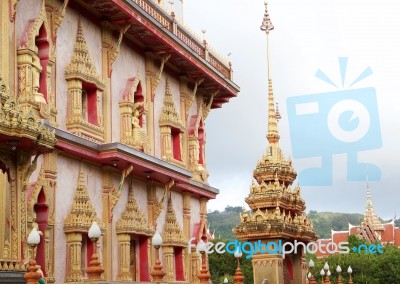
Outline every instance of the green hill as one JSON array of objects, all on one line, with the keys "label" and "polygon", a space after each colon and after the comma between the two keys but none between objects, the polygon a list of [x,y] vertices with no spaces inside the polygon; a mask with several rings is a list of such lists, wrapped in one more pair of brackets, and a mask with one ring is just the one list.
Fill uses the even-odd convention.
[{"label": "green hill", "polygon": [[[309,218],[313,222],[316,232],[320,238],[331,238],[331,230],[339,231],[348,230],[348,223],[355,225],[359,225],[363,217],[363,214],[353,213],[320,212],[311,210],[308,214]],[[239,213],[242,212],[242,207],[238,206],[238,207],[227,206],[223,212],[216,210],[208,213],[208,220],[211,232],[215,231],[215,238],[235,239],[231,229],[240,222],[240,218]],[[397,219],[396,223],[400,221]]]}]

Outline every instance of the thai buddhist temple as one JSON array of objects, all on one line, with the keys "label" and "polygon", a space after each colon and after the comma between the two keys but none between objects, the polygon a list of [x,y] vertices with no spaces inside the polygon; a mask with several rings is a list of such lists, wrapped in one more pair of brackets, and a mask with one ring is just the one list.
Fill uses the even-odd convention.
[{"label": "thai buddhist temple", "polygon": [[[363,219],[359,225],[348,224],[348,230],[344,231],[337,231],[331,230],[331,239],[321,239],[320,242],[326,245],[332,242],[336,244],[343,242],[348,242],[349,236],[354,235],[358,237],[359,239],[364,240],[368,243],[379,243],[383,245],[390,244],[400,247],[400,228],[396,227],[394,222],[395,218],[386,223],[382,222],[375,211],[373,205],[370,187],[367,182],[366,191],[366,205]],[[321,253],[320,251],[316,253],[318,257],[324,257],[328,255],[328,253]]]},{"label": "thai buddhist temple", "polygon": [[[163,1],[141,0],[0,0],[0,279],[0,283],[25,283],[22,275],[29,269],[26,279],[37,279],[36,265],[40,265],[45,283],[62,283],[92,281],[149,282],[159,278],[160,282],[198,283],[203,260],[193,247],[190,254],[186,245],[190,238],[207,241],[207,202],[217,196],[219,190],[208,184],[205,147],[206,141],[206,119],[211,110],[219,108],[238,94],[239,88],[232,80],[231,63],[214,53],[204,39],[199,39],[165,7]],[[286,188],[294,173],[283,174],[279,170],[277,178],[285,178]],[[295,211],[287,212],[295,219]]]},{"label": "thai buddhist temple", "polygon": [[[250,187],[250,193],[245,200],[250,208],[250,212],[242,211],[240,224],[233,228],[234,235],[241,241],[257,242],[260,240],[264,244],[271,242],[278,244],[279,241],[288,242],[300,241],[306,244],[317,239],[311,222],[307,219],[305,202],[301,197],[299,184],[294,187],[293,183],[296,178],[297,174],[292,165],[291,160],[285,157],[279,145],[280,136],[278,128],[278,122],[279,116],[275,105],[270,66],[268,66],[268,131],[266,136],[268,143],[265,153],[258,162],[253,173],[253,181]],[[264,251],[263,253],[259,252],[252,256],[252,263],[254,279],[254,283],[282,283],[286,284],[295,283],[306,283],[306,273],[305,256],[301,251],[284,256],[279,253],[274,254]],[[267,34],[267,51],[269,63],[268,39],[270,31],[274,29],[265,3],[265,15],[260,29]]]}]

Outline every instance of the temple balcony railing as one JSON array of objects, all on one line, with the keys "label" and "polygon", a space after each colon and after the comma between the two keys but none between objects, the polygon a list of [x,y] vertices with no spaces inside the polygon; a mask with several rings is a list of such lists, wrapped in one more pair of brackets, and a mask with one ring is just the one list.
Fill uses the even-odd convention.
[{"label": "temple balcony railing", "polygon": [[232,81],[232,71],[231,64],[225,59],[209,47],[207,43],[196,38],[197,36],[181,23],[173,16],[169,15],[162,7],[152,1],[146,0],[133,0],[137,5],[169,31],[173,34],[196,54],[204,59],[224,76]]},{"label": "temple balcony railing", "polygon": [[23,262],[19,260],[1,259],[0,260],[0,271],[26,271],[26,266]]}]

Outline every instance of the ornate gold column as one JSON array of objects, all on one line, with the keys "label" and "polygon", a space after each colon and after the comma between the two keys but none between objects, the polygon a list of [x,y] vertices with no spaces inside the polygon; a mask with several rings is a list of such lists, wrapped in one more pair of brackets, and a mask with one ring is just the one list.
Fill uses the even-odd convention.
[{"label": "ornate gold column", "polygon": [[117,235],[118,239],[118,276],[117,280],[120,281],[132,281],[130,270],[130,236],[131,235],[122,233]]},{"label": "ornate gold column", "polygon": [[162,159],[173,160],[172,146],[171,143],[172,140],[171,129],[169,126],[162,126],[161,128],[160,126],[161,142],[161,147],[162,147],[161,151],[162,155],[161,157]]},{"label": "ornate gold column", "polygon": [[174,248],[171,246],[163,246],[162,248],[163,262],[163,266],[166,273],[164,277],[164,281],[168,282],[172,282],[175,281],[175,269],[174,252]]},{"label": "ornate gold column", "polygon": [[67,86],[68,92],[67,90],[68,104],[68,117],[67,115],[68,120],[72,123],[76,120],[80,120],[83,119],[82,112],[82,81],[78,79],[69,79],[71,80],[67,80]]},{"label": "ornate gold column", "polygon": [[55,283],[55,273],[54,266],[55,250],[53,249],[55,244],[55,206],[57,182],[57,162],[58,152],[54,150],[52,153],[44,154],[43,157],[43,166],[47,188],[46,193],[47,198],[47,202],[49,206],[48,222],[45,234],[46,262],[46,279],[47,283]]},{"label": "ornate gold column", "polygon": [[201,266],[201,257],[200,253],[198,253],[197,254],[195,246],[190,249],[192,250],[190,256],[190,265],[191,269],[190,278],[190,283],[199,283],[198,273],[199,273]]},{"label": "ornate gold column", "polygon": [[65,282],[74,282],[81,281],[83,276],[82,271],[81,257],[82,237],[81,233],[72,232],[66,234],[67,249],[66,256],[67,261],[66,266],[66,271]]}]

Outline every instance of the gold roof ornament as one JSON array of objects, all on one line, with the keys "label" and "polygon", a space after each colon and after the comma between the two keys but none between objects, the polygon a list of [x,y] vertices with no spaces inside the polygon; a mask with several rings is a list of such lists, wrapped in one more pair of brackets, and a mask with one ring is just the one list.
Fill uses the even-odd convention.
[{"label": "gold roof ornament", "polygon": [[168,205],[166,214],[164,227],[162,235],[163,241],[163,245],[168,246],[172,246],[187,247],[187,244],[188,240],[184,238],[180,225],[177,222],[175,212],[173,208],[171,197],[169,197],[168,201]]},{"label": "gold roof ornament", "polygon": [[291,240],[295,239],[306,242],[318,239],[311,223],[308,219],[305,213],[306,206],[304,201],[301,197],[299,184],[293,187],[293,182],[296,178],[297,174],[293,168],[291,159],[286,159],[279,145],[280,136],[278,126],[278,119],[280,119],[280,115],[275,105],[270,68],[269,45],[269,32],[274,29],[267,8],[267,3],[265,3],[265,10],[261,30],[265,32],[267,37],[268,90],[268,127],[266,136],[268,143],[266,151],[262,158],[257,163],[256,168],[253,172],[254,179],[250,187],[250,192],[248,196],[245,200],[251,209],[250,213],[244,212],[241,215],[241,223],[232,229],[238,240],[247,240],[286,239]]},{"label": "gold roof ornament", "polygon": [[170,89],[168,80],[166,80],[166,83],[164,101],[163,106],[159,120],[159,125],[162,126],[169,126],[177,128],[183,131],[184,127],[184,126],[176,109]]},{"label": "gold roof ornament", "polygon": [[94,221],[96,221],[102,228],[100,219],[97,217],[96,212],[90,200],[86,186],[86,184],[82,169],[81,167],[79,175],[77,187],[75,192],[72,206],[68,215],[64,221],[64,233],[77,232],[87,232]]},{"label": "gold roof ornament", "polygon": [[143,213],[138,206],[138,205],[133,192],[133,189],[130,185],[128,196],[128,201],[125,209],[121,216],[121,219],[117,223],[116,230],[117,234],[125,233],[132,234],[138,234],[143,235],[150,236],[154,235],[155,228],[148,223]]},{"label": "gold roof ornament", "polygon": [[78,26],[77,36],[71,61],[65,68],[65,79],[79,79],[88,83],[94,84],[98,89],[102,91],[105,87],[105,83],[97,72],[96,68],[90,56],[87,44],[84,35],[81,23],[79,19]]}]

